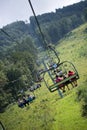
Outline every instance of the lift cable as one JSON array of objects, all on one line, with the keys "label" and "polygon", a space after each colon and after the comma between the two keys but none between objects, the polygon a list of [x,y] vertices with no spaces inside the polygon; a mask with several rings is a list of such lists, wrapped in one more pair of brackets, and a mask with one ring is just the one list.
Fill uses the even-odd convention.
[{"label": "lift cable", "polygon": [[45,48],[47,48],[47,43],[43,34],[39,23],[36,15],[34,9],[30,0],[28,0],[30,6],[32,10],[34,16],[39,30],[42,38],[45,45]]},{"label": "lift cable", "polygon": [[[36,21],[38,27],[42,38],[45,45],[45,48],[49,49],[48,48],[53,51],[56,56],[58,60],[58,65],[60,62],[60,60],[57,53],[56,52],[54,48],[53,48],[49,45],[47,43],[45,39],[44,35],[42,31],[39,23],[36,15],[34,9],[30,0],[28,0],[29,4],[31,8]],[[50,56],[49,52],[48,53]]]},{"label": "lift cable", "polygon": [[13,37],[9,35],[4,29],[0,29],[4,34],[10,38],[10,39],[18,44],[19,44],[19,42],[13,38],[11,38]]}]

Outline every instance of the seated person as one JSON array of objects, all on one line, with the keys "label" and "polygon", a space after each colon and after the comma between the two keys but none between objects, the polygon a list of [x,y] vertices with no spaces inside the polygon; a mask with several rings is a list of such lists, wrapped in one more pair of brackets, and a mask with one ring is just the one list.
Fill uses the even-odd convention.
[{"label": "seated person", "polygon": [[58,77],[60,76],[56,75],[56,81],[55,79],[56,83],[62,81],[63,79],[63,77]]},{"label": "seated person", "polygon": [[25,107],[27,103],[29,106],[29,101],[27,100],[25,96],[23,96],[23,103]]},{"label": "seated person", "polygon": [[55,64],[57,63],[53,64],[53,68],[56,69],[57,68],[57,64]]},{"label": "seated person", "polygon": [[[76,86],[77,86],[77,82],[76,77],[75,77],[71,79],[71,82],[73,82],[73,87]],[[72,76],[76,73],[72,71],[68,71],[68,77]]]},{"label": "seated person", "polygon": [[[69,91],[70,89],[68,85],[70,82],[71,81],[67,81],[63,84],[66,84],[64,85],[68,87],[67,88]],[[65,74],[63,74],[63,78],[66,79],[69,77]]]},{"label": "seated person", "polygon": [[[56,83],[60,82],[64,79],[61,75],[60,78],[57,74],[56,77],[55,83],[56,81]],[[64,84],[60,84],[59,87],[64,93],[65,91],[65,85]]]},{"label": "seated person", "polygon": [[35,96],[29,95],[27,95],[27,100],[30,102],[34,100],[35,98]]},{"label": "seated person", "polygon": [[68,71],[68,77],[73,75],[76,74],[72,71]]},{"label": "seated person", "polygon": [[59,76],[63,76],[63,71],[58,68],[54,70],[54,73]]},{"label": "seated person", "polygon": [[24,106],[23,102],[19,99],[18,100],[18,106],[20,107],[24,107]]}]

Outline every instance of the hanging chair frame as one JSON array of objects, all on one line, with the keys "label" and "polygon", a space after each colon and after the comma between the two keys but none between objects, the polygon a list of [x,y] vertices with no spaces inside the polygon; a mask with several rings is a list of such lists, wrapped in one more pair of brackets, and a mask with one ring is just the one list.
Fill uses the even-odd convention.
[{"label": "hanging chair frame", "polygon": [[41,76],[43,73],[43,78],[46,86],[50,92],[53,92],[59,89],[62,84],[64,84],[64,86],[68,85],[75,81],[79,79],[79,75],[73,63],[69,61],[64,61],[59,64],[57,64],[57,68],[61,66],[65,63],[68,63],[73,67],[75,74],[69,77],[68,77],[61,81],[57,83],[52,82],[54,83],[49,86],[48,83],[45,78],[45,74],[49,72],[50,71],[54,70],[55,69],[51,67],[51,68],[44,70],[41,72]]},{"label": "hanging chair frame", "polygon": [[[41,35],[43,42],[45,46],[45,48],[47,48],[48,50],[48,48],[53,51],[56,57],[58,62],[57,63],[57,67],[61,66],[62,64],[66,62],[70,63],[73,67],[75,71],[75,74],[74,75],[69,77],[65,79],[59,83],[54,83],[50,86],[48,86],[45,80],[45,75],[47,71],[49,74],[49,70],[50,72],[53,68],[54,70],[54,67],[52,67],[41,72],[40,74],[43,74],[44,80],[45,83],[47,87],[50,91],[51,92],[52,92],[58,89],[59,87],[59,85],[63,84],[61,83],[66,83],[68,80],[70,84],[70,82],[71,82],[74,77],[76,81],[78,78],[79,80],[79,76],[77,71],[75,67],[72,63],[68,61],[63,61],[65,62],[60,63],[60,58],[59,58],[57,53],[55,49],[50,45],[48,45],[42,31],[39,23],[34,10],[32,5],[31,0],[28,0],[30,6],[34,15],[37,25]],[[50,77],[51,79],[51,76]]]}]

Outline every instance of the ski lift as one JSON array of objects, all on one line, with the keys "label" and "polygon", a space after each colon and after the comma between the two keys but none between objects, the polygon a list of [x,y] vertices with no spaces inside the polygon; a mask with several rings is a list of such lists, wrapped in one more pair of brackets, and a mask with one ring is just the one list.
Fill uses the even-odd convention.
[{"label": "ski lift", "polygon": [[[56,49],[54,49],[50,47],[50,49],[52,49],[55,54],[57,58],[57,60],[58,62],[54,64],[50,67],[48,67],[47,62],[46,64],[44,60],[45,67],[45,71],[44,69],[40,74],[41,75],[43,74],[44,81],[47,87],[50,92],[53,92],[59,89],[60,89],[61,85],[63,87],[70,85],[68,84],[73,84],[73,82],[77,81],[79,79],[79,75],[73,63],[69,61],[64,61],[60,63],[60,60],[55,50]],[[55,79],[56,75],[62,76],[64,79],[61,81],[57,83],[55,83]],[[72,76],[68,76],[68,72],[70,71],[73,71],[74,74]]]},{"label": "ski lift", "polygon": [[[61,85],[65,85],[64,86],[69,84],[71,83],[72,85],[72,82],[76,81],[80,78],[79,77],[78,73],[74,65],[72,65],[74,64],[68,61],[65,61],[60,63],[60,59],[57,52],[56,52],[54,47],[50,44],[48,45],[42,31],[39,23],[34,10],[32,4],[30,0],[28,0],[29,3],[35,18],[36,22],[42,38],[43,40],[43,42],[46,48],[51,50],[49,51],[52,52],[53,52],[56,57],[57,61],[56,59],[57,62],[53,62],[51,65],[51,66],[44,61],[46,60],[43,60],[43,64],[45,68],[44,70],[39,73],[40,77],[42,74],[44,78],[44,81],[46,85],[50,92],[54,92],[54,91],[58,90],[61,97],[62,97],[62,95],[60,91],[59,90]],[[54,82],[55,78],[54,78],[55,76],[54,71],[57,71],[58,69],[62,70],[59,72],[63,72],[60,74],[64,75],[67,75],[67,77],[65,78],[61,81],[57,83]],[[73,70],[74,74],[72,76],[68,76],[68,73],[69,71]],[[53,55],[50,54],[51,58]],[[53,59],[55,59],[54,56]]]},{"label": "ski lift", "polygon": [[[61,63],[56,67],[56,72],[57,70],[57,69],[61,71],[58,72],[56,73],[60,75],[58,76],[67,75],[67,77],[65,78],[61,81],[57,83],[55,83],[55,72],[54,74],[55,69],[53,68],[43,71],[42,73],[44,73],[44,81],[47,87],[50,92],[53,92],[59,89],[61,85],[65,84],[64,85],[72,84],[72,82],[76,81],[80,78],[79,77],[78,73],[75,67],[72,63],[68,61],[65,61]],[[71,70],[75,73],[73,75],[68,77],[68,72],[70,71]],[[53,77],[50,77],[48,73],[51,73],[49,74]]]}]

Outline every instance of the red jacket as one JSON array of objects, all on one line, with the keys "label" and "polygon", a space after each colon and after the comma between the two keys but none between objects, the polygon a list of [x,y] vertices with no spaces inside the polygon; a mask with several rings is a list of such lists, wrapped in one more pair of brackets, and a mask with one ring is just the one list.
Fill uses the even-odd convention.
[{"label": "red jacket", "polygon": [[64,79],[60,77],[59,77],[57,78],[56,79],[56,83],[62,81]]},{"label": "red jacket", "polygon": [[68,74],[68,76],[71,76],[75,74],[73,71],[69,71]]}]

